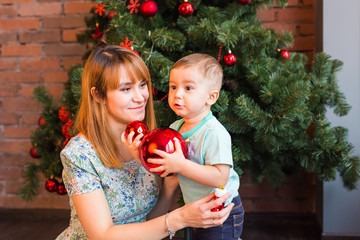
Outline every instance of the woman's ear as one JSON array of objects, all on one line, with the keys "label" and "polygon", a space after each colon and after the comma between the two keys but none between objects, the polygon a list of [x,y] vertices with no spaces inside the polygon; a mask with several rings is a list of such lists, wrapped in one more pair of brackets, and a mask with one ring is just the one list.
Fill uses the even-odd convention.
[{"label": "woman's ear", "polygon": [[91,95],[94,99],[96,102],[101,103],[102,102],[101,99],[98,95],[97,91],[95,87],[92,87],[90,91],[91,91]]},{"label": "woman's ear", "polygon": [[215,104],[215,103],[219,97],[219,91],[217,90],[213,90],[209,93],[209,97],[207,103],[207,104],[211,106],[211,105]]}]

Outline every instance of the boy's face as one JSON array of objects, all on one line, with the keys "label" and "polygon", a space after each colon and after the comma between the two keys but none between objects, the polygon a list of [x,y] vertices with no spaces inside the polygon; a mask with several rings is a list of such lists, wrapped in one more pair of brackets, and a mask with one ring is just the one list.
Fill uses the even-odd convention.
[{"label": "boy's face", "polygon": [[196,68],[192,67],[185,68],[178,68],[171,70],[170,74],[169,87],[169,95],[168,99],[169,105],[174,112],[178,115],[186,119],[200,118],[202,120],[208,113],[212,104],[212,90],[210,86],[209,82]]}]

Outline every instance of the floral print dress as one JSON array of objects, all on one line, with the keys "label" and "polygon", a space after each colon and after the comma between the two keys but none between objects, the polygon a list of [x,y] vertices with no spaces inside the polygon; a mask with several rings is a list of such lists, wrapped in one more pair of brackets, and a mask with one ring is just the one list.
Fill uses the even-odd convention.
[{"label": "floral print dress", "polygon": [[71,217],[69,227],[64,230],[56,239],[88,239],[84,230],[81,225],[72,201],[71,196],[91,192],[102,188],[108,203],[114,225],[141,222],[145,221],[145,217],[155,205],[157,201],[159,190],[155,176],[146,171],[143,166],[134,160],[124,164],[126,168],[117,169],[105,167],[102,163],[92,146],[87,140],[81,137],[73,137],[60,154],[63,167],[63,180],[69,196],[69,201],[71,212]]}]

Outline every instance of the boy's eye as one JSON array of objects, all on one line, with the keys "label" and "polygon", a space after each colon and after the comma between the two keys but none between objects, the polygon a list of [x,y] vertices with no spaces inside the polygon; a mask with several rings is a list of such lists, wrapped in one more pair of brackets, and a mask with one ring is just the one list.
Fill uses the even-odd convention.
[{"label": "boy's eye", "polygon": [[176,86],[170,86],[170,89],[175,90],[176,88]]},{"label": "boy's eye", "polygon": [[191,91],[192,87],[188,86],[184,88],[189,91],[190,89]]}]

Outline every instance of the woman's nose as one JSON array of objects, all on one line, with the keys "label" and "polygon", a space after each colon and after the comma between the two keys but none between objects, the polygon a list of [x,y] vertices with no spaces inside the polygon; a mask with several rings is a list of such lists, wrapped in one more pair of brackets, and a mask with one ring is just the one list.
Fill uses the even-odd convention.
[{"label": "woman's nose", "polygon": [[144,97],[141,90],[139,89],[135,89],[133,99],[135,101],[143,101]]}]

